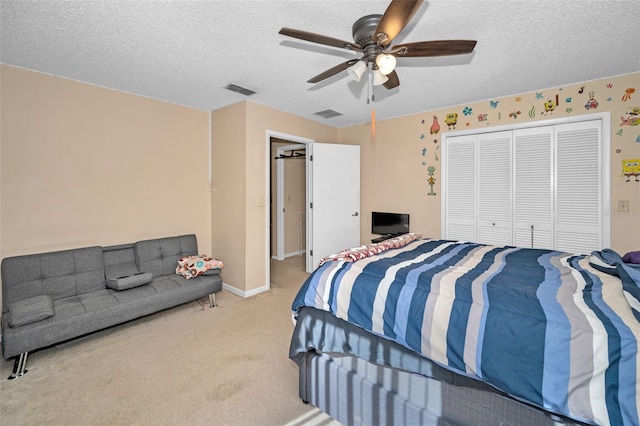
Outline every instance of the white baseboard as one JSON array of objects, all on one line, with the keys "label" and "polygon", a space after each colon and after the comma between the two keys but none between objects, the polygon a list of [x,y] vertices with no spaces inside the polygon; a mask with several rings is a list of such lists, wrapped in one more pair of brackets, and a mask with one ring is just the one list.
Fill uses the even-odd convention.
[{"label": "white baseboard", "polygon": [[[300,255],[304,255],[306,252],[306,250],[298,250],[300,251],[285,254],[284,257],[285,259],[291,257]],[[282,260],[284,259],[279,259],[277,255],[272,255],[271,259],[272,258],[274,260]]]},{"label": "white baseboard", "polygon": [[291,253],[285,254],[285,258],[287,258],[300,255],[304,255],[306,252],[306,250],[299,250],[299,251]]},{"label": "white baseboard", "polygon": [[247,298],[255,295],[269,290],[270,289],[266,286],[260,287],[259,288],[248,291],[243,291],[237,288],[232,286],[225,283],[223,283],[223,289],[224,289],[232,293],[244,298]]}]

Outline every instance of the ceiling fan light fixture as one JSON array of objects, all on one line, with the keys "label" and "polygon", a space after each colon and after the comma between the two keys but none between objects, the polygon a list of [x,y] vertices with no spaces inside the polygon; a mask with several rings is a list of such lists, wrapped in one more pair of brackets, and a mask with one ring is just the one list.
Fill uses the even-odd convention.
[{"label": "ceiling fan light fixture", "polygon": [[371,71],[373,75],[373,86],[377,86],[381,85],[385,83],[389,80],[389,77],[381,73],[379,69],[375,69]]},{"label": "ceiling fan light fixture", "polygon": [[378,67],[379,71],[384,75],[388,75],[395,69],[396,63],[396,59],[393,55],[382,53],[380,53],[376,58],[375,62]]},{"label": "ceiling fan light fixture", "polygon": [[363,61],[362,60],[358,60],[354,65],[350,66],[347,70],[348,73],[351,78],[356,81],[360,81],[361,78],[367,68],[367,64]]}]

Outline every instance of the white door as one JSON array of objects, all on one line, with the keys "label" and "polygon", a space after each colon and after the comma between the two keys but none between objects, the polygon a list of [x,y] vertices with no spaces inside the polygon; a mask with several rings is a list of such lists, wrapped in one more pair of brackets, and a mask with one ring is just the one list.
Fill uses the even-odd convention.
[{"label": "white door", "polygon": [[445,239],[477,242],[476,203],[477,194],[476,179],[476,135],[447,137],[443,159],[443,172],[447,180],[443,206],[445,220],[442,234]]},{"label": "white door", "polygon": [[515,148],[514,163],[514,245],[519,247],[549,249],[554,248],[553,237],[554,232],[553,213],[553,132],[553,126],[546,126],[524,129],[514,130],[514,144]]},{"label": "white door", "polygon": [[308,146],[307,153],[311,175],[309,210],[308,218],[311,218],[310,235],[307,239],[307,270],[309,272],[316,268],[322,258],[348,248],[360,246],[360,146],[348,145],[313,143]]},{"label": "white door", "polygon": [[478,227],[477,242],[485,244],[498,245],[511,245],[512,239],[512,175],[511,165],[512,131],[486,133],[478,135]]},{"label": "white door", "polygon": [[602,232],[602,178],[603,174],[601,156],[601,120],[558,125],[554,126],[556,142],[556,190],[555,194],[556,216],[555,249],[564,251],[579,253],[589,253],[594,250],[600,250],[605,247]]}]

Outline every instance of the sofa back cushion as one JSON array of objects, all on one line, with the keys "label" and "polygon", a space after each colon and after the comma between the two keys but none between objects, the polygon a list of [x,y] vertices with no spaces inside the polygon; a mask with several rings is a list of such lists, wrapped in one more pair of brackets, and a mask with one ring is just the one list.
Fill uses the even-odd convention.
[{"label": "sofa back cushion", "polygon": [[156,277],[174,274],[180,258],[186,256],[194,255],[198,254],[197,242],[195,234],[193,234],[140,241],[134,244],[135,261],[139,270],[145,272],[150,272]]},{"label": "sofa back cushion", "polygon": [[3,259],[1,268],[3,295],[3,312],[7,312],[13,302],[36,296],[46,295],[55,300],[106,289],[105,283],[102,247],[91,247],[44,253],[11,257]]}]

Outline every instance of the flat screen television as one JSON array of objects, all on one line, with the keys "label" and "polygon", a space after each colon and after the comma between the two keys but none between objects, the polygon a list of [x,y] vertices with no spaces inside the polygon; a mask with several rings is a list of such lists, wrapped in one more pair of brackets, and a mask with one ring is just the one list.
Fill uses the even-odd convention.
[{"label": "flat screen television", "polygon": [[371,230],[372,234],[383,235],[399,235],[409,233],[409,214],[403,213],[376,212],[372,212],[372,226]]}]

